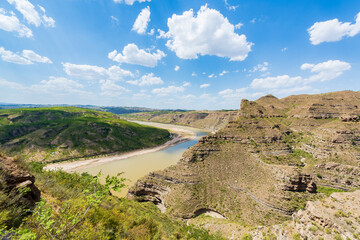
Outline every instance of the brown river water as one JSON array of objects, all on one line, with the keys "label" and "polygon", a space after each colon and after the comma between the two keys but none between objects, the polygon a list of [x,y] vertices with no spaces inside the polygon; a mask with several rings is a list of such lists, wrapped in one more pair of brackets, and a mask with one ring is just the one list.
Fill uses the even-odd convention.
[{"label": "brown river water", "polygon": [[126,184],[128,187],[122,190],[120,193],[113,193],[121,197],[126,196],[129,187],[133,185],[137,181],[151,172],[164,169],[175,164],[180,160],[183,153],[189,148],[198,142],[199,138],[208,134],[208,133],[198,129],[182,126],[148,122],[138,122],[138,123],[166,129],[175,128],[188,132],[190,131],[196,134],[196,139],[177,144],[173,146],[155,152],[147,153],[142,155],[130,157],[128,158],[104,163],[100,165],[88,166],[75,170],[75,171],[80,173],[85,172],[94,175],[98,174],[101,170],[103,178],[108,175],[113,176],[121,172],[125,172],[122,176],[127,179]]}]

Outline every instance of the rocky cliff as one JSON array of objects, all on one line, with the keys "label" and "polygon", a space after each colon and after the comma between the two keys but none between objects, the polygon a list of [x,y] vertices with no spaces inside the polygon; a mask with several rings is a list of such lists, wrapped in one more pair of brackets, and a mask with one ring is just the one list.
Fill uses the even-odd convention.
[{"label": "rocky cliff", "polygon": [[[22,196],[20,200],[27,205],[33,205],[40,200],[40,191],[35,185],[35,177],[24,170],[20,167],[18,165],[13,158],[9,158],[0,155],[0,176],[1,180],[0,185],[0,190],[6,193],[7,192],[15,191],[22,192]],[[26,189],[26,192],[21,190]]]},{"label": "rocky cliff", "polygon": [[215,212],[227,220],[238,224],[254,226],[275,224],[291,218],[292,214],[305,207],[306,201],[320,199],[329,191],[348,191],[359,186],[360,136],[359,118],[360,114],[360,92],[345,91],[325,94],[292,96],[282,99],[269,95],[254,101],[243,100],[236,118],[229,121],[225,127],[213,134],[202,138],[199,143],[188,150],[178,164],[165,170],[152,173],[136,183],[129,192],[129,198],[145,201],[152,201],[168,214],[182,219],[194,219],[203,212]]}]

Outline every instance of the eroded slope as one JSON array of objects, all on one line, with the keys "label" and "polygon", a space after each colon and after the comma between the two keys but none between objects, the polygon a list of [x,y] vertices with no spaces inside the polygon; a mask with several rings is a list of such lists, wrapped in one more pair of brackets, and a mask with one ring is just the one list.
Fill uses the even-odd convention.
[{"label": "eroded slope", "polygon": [[188,219],[206,212],[214,212],[231,221],[248,225],[271,224],[278,223],[290,218],[291,214],[304,207],[307,200],[315,200],[323,197],[322,192],[347,191],[359,186],[359,150],[360,138],[359,119],[360,93],[346,91],[326,94],[293,96],[279,100],[272,96],[266,96],[254,102],[243,100],[236,120],[230,121],[225,127],[214,134],[202,138],[198,144],[189,149],[178,164],[163,171],[153,173],[138,182],[129,192],[129,197],[142,201],[152,201],[169,214],[178,217]]}]

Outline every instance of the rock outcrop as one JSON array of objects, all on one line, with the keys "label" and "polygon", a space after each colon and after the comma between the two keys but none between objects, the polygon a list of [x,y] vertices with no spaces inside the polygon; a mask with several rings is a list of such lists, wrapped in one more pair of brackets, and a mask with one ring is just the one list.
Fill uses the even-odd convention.
[{"label": "rock outcrop", "polygon": [[4,191],[10,191],[14,189],[20,190],[26,188],[28,189],[22,197],[21,199],[24,203],[29,205],[33,205],[40,200],[40,196],[41,194],[39,189],[35,185],[35,177],[22,169],[17,165],[13,158],[9,158],[0,156],[0,170],[2,178],[4,182],[0,184],[0,188]]}]

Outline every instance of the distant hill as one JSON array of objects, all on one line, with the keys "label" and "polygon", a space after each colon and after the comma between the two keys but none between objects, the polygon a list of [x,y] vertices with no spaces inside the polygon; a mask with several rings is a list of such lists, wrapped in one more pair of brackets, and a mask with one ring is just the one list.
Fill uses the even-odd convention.
[{"label": "distant hill", "polygon": [[119,119],[117,115],[110,113],[81,108],[69,107],[51,107],[49,108],[34,108],[6,109],[0,110],[0,148],[10,155],[26,155],[26,159],[38,161],[50,162],[74,158],[119,152],[125,152],[141,148],[152,147],[168,141],[169,135],[168,131],[138,124]]},{"label": "distant hill", "polygon": [[124,114],[120,117],[127,119],[145,121],[166,123],[173,124],[183,125],[203,129],[212,132],[214,132],[226,126],[227,122],[234,120],[237,116],[239,110],[229,110],[207,111],[195,111],[173,110],[159,110],[161,111],[140,112],[128,114]]},{"label": "distant hill", "polygon": [[0,109],[4,109],[25,108],[38,108],[59,107],[71,107],[84,108],[102,111],[110,112],[116,114],[129,114],[145,112],[158,112],[162,113],[181,112],[187,112],[192,110],[172,109],[165,109],[163,110],[150,108],[140,107],[135,107],[113,106],[107,106],[85,105],[78,105],[56,104],[53,105],[49,104],[20,104],[4,103],[0,103]]}]

